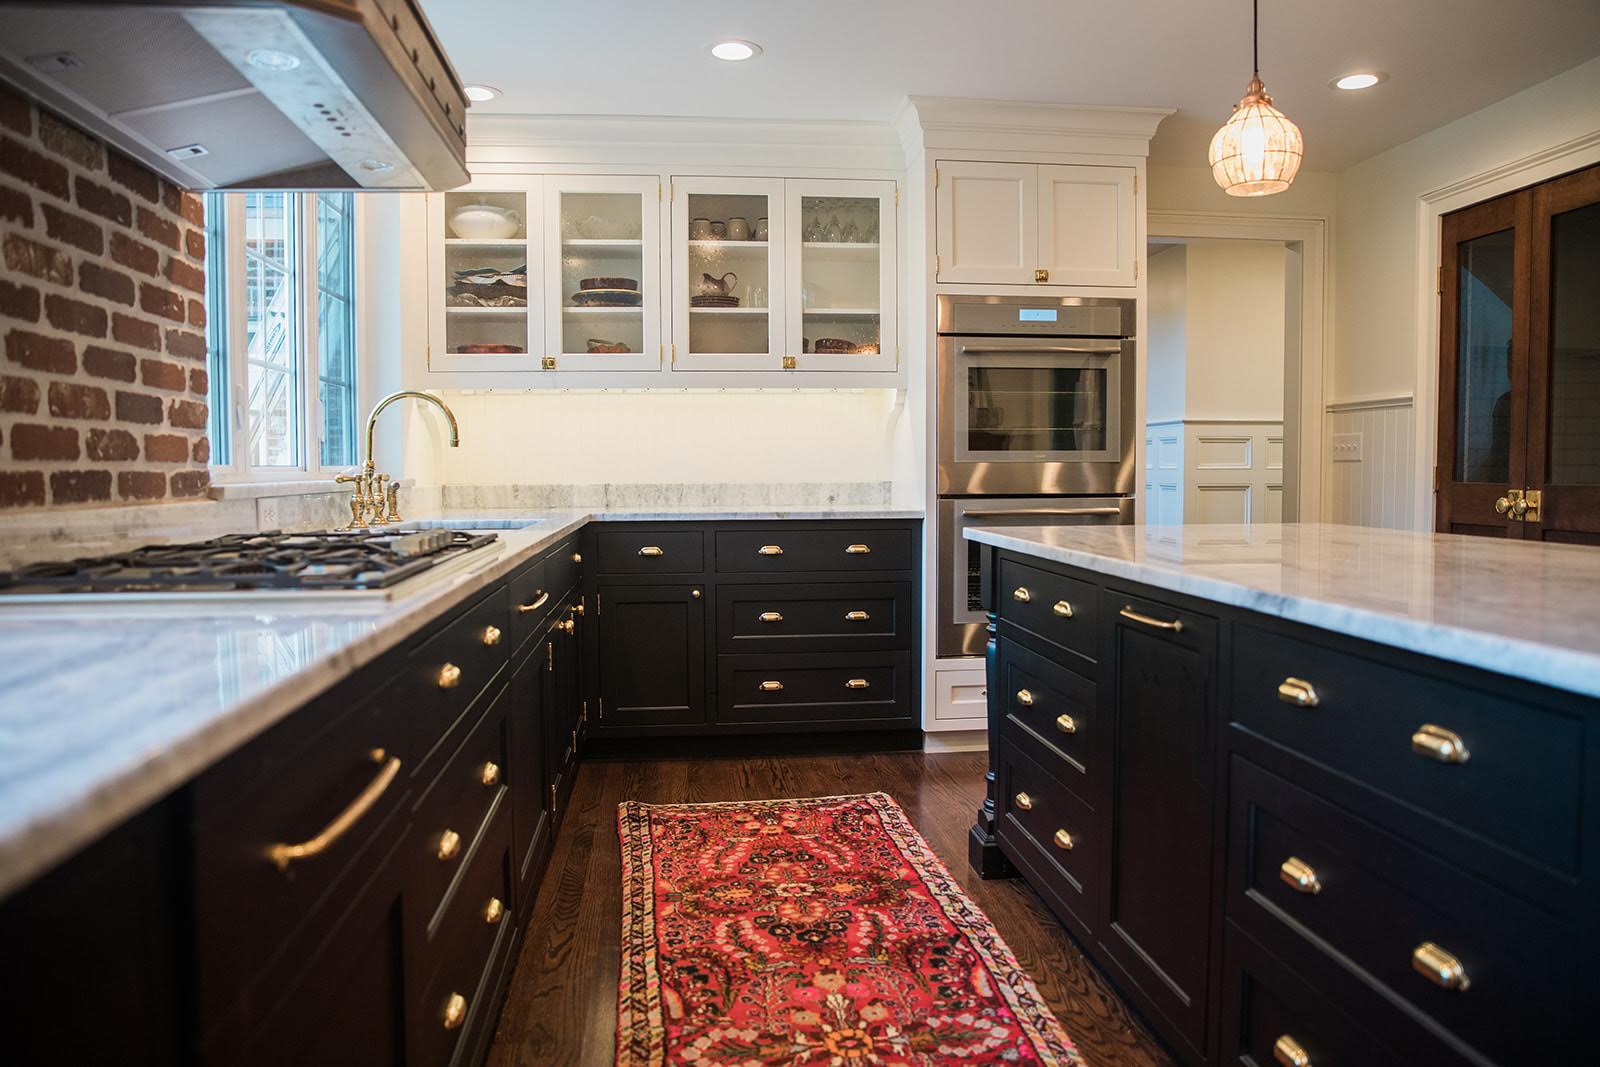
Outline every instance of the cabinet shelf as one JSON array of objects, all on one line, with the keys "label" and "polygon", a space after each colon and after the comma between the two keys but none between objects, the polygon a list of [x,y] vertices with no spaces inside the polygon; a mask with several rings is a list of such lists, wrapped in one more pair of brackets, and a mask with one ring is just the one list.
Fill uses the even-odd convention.
[{"label": "cabinet shelf", "polygon": [[692,307],[688,310],[692,314],[729,315],[766,315],[770,309],[766,307],[735,307],[731,308],[713,307],[703,308]]},{"label": "cabinet shelf", "polygon": [[576,307],[568,306],[562,308],[563,314],[596,317],[628,317],[641,315],[644,309],[640,306],[626,307]]},{"label": "cabinet shelf", "polygon": [[613,250],[622,250],[642,248],[643,244],[642,239],[630,239],[575,238],[562,240],[563,248],[586,249],[598,251]]},{"label": "cabinet shelf", "polygon": [[808,317],[837,318],[875,317],[881,314],[880,309],[876,308],[813,307],[803,309],[803,314]]},{"label": "cabinet shelf", "polygon": [[451,315],[484,316],[509,316],[526,317],[528,310],[526,306],[490,307],[469,306],[460,307],[446,306],[446,313]]},{"label": "cabinet shelf", "polygon": [[511,248],[525,247],[528,243],[527,238],[487,239],[447,238],[443,241],[447,247]]},{"label": "cabinet shelf", "polygon": [[802,248],[807,251],[811,251],[819,253],[834,252],[842,254],[859,254],[876,253],[881,250],[881,244],[877,242],[809,242],[802,242]]},{"label": "cabinet shelf", "polygon": [[765,250],[769,248],[769,241],[713,239],[697,240],[691,239],[687,243],[690,247],[698,249],[731,250]]}]

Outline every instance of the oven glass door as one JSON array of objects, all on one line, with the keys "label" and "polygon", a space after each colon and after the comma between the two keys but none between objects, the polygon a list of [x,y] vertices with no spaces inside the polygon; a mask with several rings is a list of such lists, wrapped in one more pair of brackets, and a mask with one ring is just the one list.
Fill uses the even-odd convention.
[{"label": "oven glass door", "polygon": [[954,460],[958,463],[1051,463],[1120,462],[1121,344],[999,346],[986,340],[959,344],[954,379]]}]

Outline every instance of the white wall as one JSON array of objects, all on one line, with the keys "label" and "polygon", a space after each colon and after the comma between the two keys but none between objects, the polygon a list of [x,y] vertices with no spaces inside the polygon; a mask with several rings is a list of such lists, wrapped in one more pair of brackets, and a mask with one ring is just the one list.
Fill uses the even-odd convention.
[{"label": "white wall", "polygon": [[1199,240],[1187,242],[1187,372],[1185,418],[1191,420],[1238,420],[1281,421],[1283,414],[1285,249],[1281,243],[1238,240]]},{"label": "white wall", "polygon": [[1147,324],[1145,348],[1147,371],[1146,421],[1151,424],[1183,418],[1187,377],[1187,247],[1182,244],[1162,245],[1152,251],[1147,260]]},{"label": "white wall", "polygon": [[1216,185],[1208,166],[1189,167],[1151,166],[1147,172],[1149,186],[1148,209],[1153,212],[1200,212],[1332,218],[1337,208],[1339,176],[1331,171],[1302,170],[1289,190],[1267,197],[1232,197]]}]

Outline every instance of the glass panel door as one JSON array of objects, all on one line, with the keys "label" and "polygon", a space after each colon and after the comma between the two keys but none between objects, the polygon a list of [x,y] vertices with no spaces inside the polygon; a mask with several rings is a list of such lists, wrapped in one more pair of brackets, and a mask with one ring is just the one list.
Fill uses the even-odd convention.
[{"label": "glass panel door", "polygon": [[674,302],[674,368],[681,370],[777,370],[782,366],[784,249],[782,180],[677,177],[673,182]]},{"label": "glass panel door", "polygon": [[1457,450],[1455,465],[1457,481],[1507,483],[1510,478],[1511,412],[1511,364],[1515,249],[1514,230],[1505,229],[1461,242],[1458,246],[1459,312],[1457,326]]},{"label": "glass panel door", "polygon": [[435,279],[440,325],[432,331],[428,364],[432,370],[509,371],[533,369],[539,364],[535,349],[542,334],[537,327],[538,293],[543,272],[538,254],[540,230],[539,178],[517,178],[492,185],[486,183],[434,196],[430,222],[439,255]]},{"label": "glass panel door", "polygon": [[1550,397],[1548,482],[1563,485],[1600,486],[1600,203],[1555,215],[1551,221]]},{"label": "glass panel door", "polygon": [[660,183],[656,177],[547,175],[545,179],[546,229],[552,236],[547,248],[547,354],[555,355],[555,370],[596,370],[655,369],[661,365],[659,261],[659,215]]},{"label": "glass panel door", "polygon": [[895,255],[896,251],[894,189],[893,182],[805,180],[788,180],[790,309],[798,308],[799,314],[790,313],[786,354],[796,356],[796,370],[893,370],[896,364]]}]

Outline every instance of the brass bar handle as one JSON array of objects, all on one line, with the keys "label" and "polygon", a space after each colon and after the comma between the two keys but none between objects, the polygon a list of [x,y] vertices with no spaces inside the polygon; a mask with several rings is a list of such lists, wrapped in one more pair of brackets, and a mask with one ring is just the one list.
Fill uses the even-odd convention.
[{"label": "brass bar handle", "polygon": [[845,688],[856,690],[869,688],[870,684],[867,679],[861,678],[851,678],[846,681]]},{"label": "brass bar handle", "polygon": [[1021,705],[1027,707],[1033,706],[1035,699],[1034,695],[1029,689],[1023,688],[1016,692],[1016,701]]},{"label": "brass bar handle", "polygon": [[482,643],[486,646],[491,647],[496,646],[501,642],[502,636],[502,631],[497,627],[493,625],[489,625],[484,630],[482,636]]},{"label": "brass bar handle", "polygon": [[775,692],[783,690],[784,686],[781,681],[773,680],[768,680],[760,683],[759,690],[766,692]]},{"label": "brass bar handle", "polygon": [[462,674],[461,668],[455,664],[446,662],[439,670],[437,677],[438,687],[442,689],[452,689],[459,685]]},{"label": "brass bar handle", "polygon": [[442,1023],[445,1030],[449,1031],[457,1029],[464,1023],[467,1013],[467,1002],[465,996],[452,992],[448,998],[443,1012]]},{"label": "brass bar handle", "polygon": [[484,920],[489,925],[497,925],[504,916],[504,904],[499,897],[491,897],[484,909]]},{"label": "brass bar handle", "polygon": [[1180,634],[1185,627],[1181,620],[1168,621],[1154,618],[1135,611],[1130,604],[1119,610],[1119,615],[1130,620],[1152,628]]},{"label": "brass bar handle", "polygon": [[638,555],[642,557],[660,557],[664,555],[663,549],[658,546],[649,545],[641,547],[638,551]]},{"label": "brass bar handle", "polygon": [[1311,683],[1291,676],[1284,679],[1277,688],[1278,697],[1281,701],[1301,707],[1317,707],[1320,702],[1320,697]]},{"label": "brass bar handle", "polygon": [[1013,600],[1018,602],[1025,603],[1031,602],[1031,591],[1025,587],[1019,587],[1012,592]]},{"label": "brass bar handle", "polygon": [[760,546],[757,551],[759,555],[766,556],[780,556],[785,552],[780,545],[772,544]]},{"label": "brass bar handle", "polygon": [[1413,969],[1441,988],[1458,991],[1465,991],[1470,988],[1470,981],[1459,959],[1430,940],[1418,946],[1412,954]]},{"label": "brass bar handle", "polygon": [[1414,752],[1444,763],[1466,763],[1471,755],[1458,733],[1434,724],[1424,724],[1412,735],[1411,744]]},{"label": "brass bar handle", "polygon": [[870,619],[869,613],[862,610],[854,610],[846,613],[844,617],[845,621],[866,621]]},{"label": "brass bar handle", "polygon": [[1033,807],[1033,800],[1027,792],[1018,792],[1013,799],[1014,805],[1019,809],[1025,811],[1031,811]]},{"label": "brass bar handle", "polygon": [[870,554],[871,548],[865,544],[855,543],[846,547],[845,554],[855,554],[857,555]]},{"label": "brass bar handle", "polygon": [[488,761],[483,764],[480,774],[480,782],[487,787],[492,787],[499,783],[501,776],[501,770],[498,764],[492,761]]},{"label": "brass bar handle", "polygon": [[1283,1034],[1278,1037],[1273,1047],[1275,1061],[1284,1067],[1313,1067],[1311,1059],[1303,1047],[1290,1034]]},{"label": "brass bar handle", "polygon": [[1304,894],[1315,895],[1321,893],[1322,885],[1315,869],[1297,857],[1291,855],[1280,866],[1280,879],[1296,891]]},{"label": "brass bar handle", "polygon": [[1073,618],[1073,610],[1071,604],[1065,600],[1059,600],[1052,607],[1052,611],[1057,617],[1069,618]]},{"label": "brass bar handle", "polygon": [[547,603],[550,597],[549,591],[541,590],[535,600],[527,604],[518,605],[517,610],[520,614],[526,614],[537,610]]},{"label": "brass bar handle", "polygon": [[1063,714],[1057,717],[1056,722],[1056,726],[1059,731],[1068,734],[1076,734],[1078,726],[1075,720],[1071,715]]},{"label": "brass bar handle", "polygon": [[461,842],[460,836],[455,830],[445,829],[440,836],[436,854],[438,859],[443,863],[456,857],[460,852]]},{"label": "brass bar handle", "polygon": [[782,622],[784,618],[781,612],[773,611],[762,612],[759,616],[759,620],[764,623],[773,623]]},{"label": "brass bar handle", "polygon": [[1053,836],[1053,842],[1055,846],[1063,850],[1071,850],[1074,846],[1074,841],[1071,834],[1064,829],[1058,829]]},{"label": "brass bar handle", "polygon": [[399,757],[387,757],[384,749],[376,748],[368,755],[372,762],[383,764],[382,769],[354,800],[319,833],[306,841],[295,844],[275,843],[269,850],[268,856],[280,871],[286,871],[293,861],[314,856],[324,851],[341,837],[370,810],[391,784],[402,766]]}]

